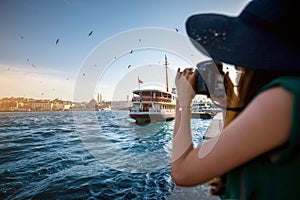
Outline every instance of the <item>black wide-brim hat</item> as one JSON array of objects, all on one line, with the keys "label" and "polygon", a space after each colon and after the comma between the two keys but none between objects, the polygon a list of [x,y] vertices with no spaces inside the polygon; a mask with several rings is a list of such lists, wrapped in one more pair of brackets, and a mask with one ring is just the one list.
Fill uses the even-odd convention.
[{"label": "black wide-brim hat", "polygon": [[300,57],[300,37],[298,17],[299,7],[298,2],[293,0],[252,0],[244,9],[239,16],[234,17],[217,14],[202,14],[191,16],[186,23],[186,29],[189,36],[200,51],[215,60],[226,63],[251,69],[257,69],[277,71],[300,71],[300,63],[297,62]]}]

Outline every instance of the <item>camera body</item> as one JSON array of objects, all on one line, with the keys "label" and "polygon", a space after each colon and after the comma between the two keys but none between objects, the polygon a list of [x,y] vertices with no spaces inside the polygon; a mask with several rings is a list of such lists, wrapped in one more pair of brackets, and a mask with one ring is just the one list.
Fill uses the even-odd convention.
[{"label": "camera body", "polygon": [[206,95],[209,96],[209,91],[205,81],[201,74],[200,74],[198,70],[197,76],[197,80],[196,91],[195,90],[196,94]]},{"label": "camera body", "polygon": [[223,66],[221,62],[214,61],[212,60],[207,60],[209,61],[200,62],[197,66],[197,77],[196,94],[208,95],[206,96],[208,97],[215,96],[219,95],[220,91],[220,90],[224,89],[223,80],[223,76],[220,75],[224,75],[223,68]]}]

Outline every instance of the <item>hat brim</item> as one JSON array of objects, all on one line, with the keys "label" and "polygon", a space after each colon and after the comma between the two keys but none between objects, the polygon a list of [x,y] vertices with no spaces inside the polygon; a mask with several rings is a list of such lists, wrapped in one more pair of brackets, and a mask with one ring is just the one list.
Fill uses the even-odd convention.
[{"label": "hat brim", "polygon": [[202,14],[191,16],[186,23],[186,27],[187,33],[192,40],[196,47],[203,53],[215,60],[226,63],[251,69],[278,70],[299,71],[296,61],[299,57],[299,50],[292,45],[285,42],[282,38],[275,36],[266,30],[256,26],[255,24],[250,24],[244,21],[239,17],[233,17],[215,14]]}]

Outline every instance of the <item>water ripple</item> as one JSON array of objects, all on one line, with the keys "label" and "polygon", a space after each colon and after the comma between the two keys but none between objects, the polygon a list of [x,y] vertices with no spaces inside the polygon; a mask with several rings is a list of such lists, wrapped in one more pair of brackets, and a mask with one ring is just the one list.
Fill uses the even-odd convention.
[{"label": "water ripple", "polygon": [[[111,199],[167,199],[174,187],[170,174],[170,160],[172,133],[174,122],[153,123],[146,126],[138,126],[129,119],[127,112],[82,112],[78,111],[76,115],[81,117],[75,119],[72,112],[48,112],[26,113],[0,113],[0,199]],[[196,125],[194,131],[198,132],[193,139],[199,143],[207,122]]]}]

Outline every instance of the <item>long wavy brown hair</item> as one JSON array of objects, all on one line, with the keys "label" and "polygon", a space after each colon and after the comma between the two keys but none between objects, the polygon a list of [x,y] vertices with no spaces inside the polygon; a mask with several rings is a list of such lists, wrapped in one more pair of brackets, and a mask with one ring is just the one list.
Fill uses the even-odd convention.
[{"label": "long wavy brown hair", "polygon": [[[231,79],[230,78],[229,73],[225,73],[227,74],[224,74],[224,84],[226,92],[226,96],[227,104],[232,105],[239,105],[239,100],[238,96],[234,90],[234,86],[235,87]],[[209,181],[208,182],[208,183],[211,187],[211,191],[210,189],[211,194],[216,195],[220,195],[224,193],[225,191],[226,174],[221,176],[215,177]],[[239,113],[235,112],[227,110],[226,113],[226,117],[224,121],[224,127],[226,127],[238,114]]]}]

